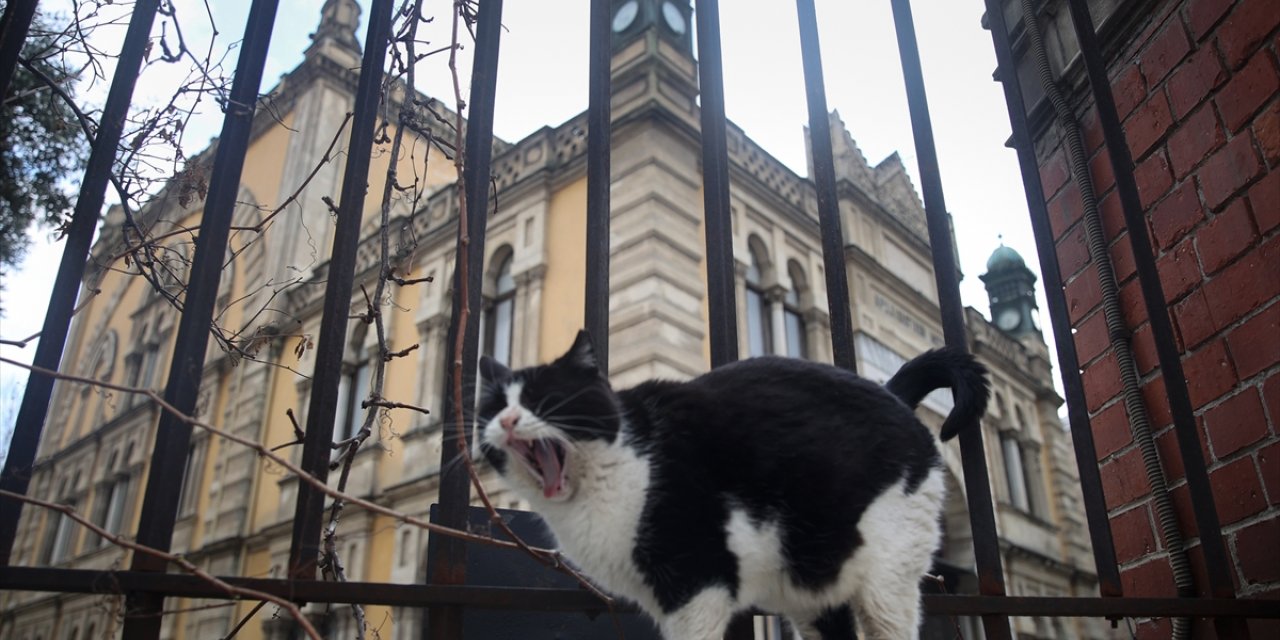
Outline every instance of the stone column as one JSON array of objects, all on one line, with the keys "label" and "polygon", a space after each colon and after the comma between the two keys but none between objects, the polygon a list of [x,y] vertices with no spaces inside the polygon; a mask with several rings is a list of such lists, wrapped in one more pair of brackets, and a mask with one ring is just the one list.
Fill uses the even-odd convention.
[{"label": "stone column", "polygon": [[419,360],[420,382],[417,400],[417,405],[436,412],[442,405],[439,396],[442,392],[442,377],[444,373],[446,346],[445,342],[449,319],[448,315],[435,315],[419,322],[418,327],[421,345]]},{"label": "stone column", "polygon": [[821,362],[829,363],[833,362],[829,313],[817,307],[812,307],[803,313],[809,355],[809,359]]},{"label": "stone column", "polygon": [[784,302],[786,291],[781,285],[774,285],[765,292],[765,299],[769,309],[771,330],[772,352],[775,355],[788,356],[785,321]]},{"label": "stone column", "polygon": [[[330,162],[311,177],[312,172],[324,157],[328,144],[343,125],[344,117],[354,103],[354,96],[318,81],[298,99],[293,124],[294,129],[310,135],[294,134],[290,135],[278,194],[259,194],[264,200],[274,195],[276,203],[286,202],[305,182],[307,186],[281,215],[281,228],[265,235],[264,253],[268,255],[265,274],[276,286],[299,279],[299,273],[308,274],[323,258],[311,256],[311,245],[323,247],[322,254],[326,255],[331,243],[331,223],[328,210],[320,199],[326,195],[336,199],[340,191],[344,162]],[[286,226],[301,233],[284,232]],[[344,132],[344,144],[349,132]]]},{"label": "stone column", "polygon": [[742,260],[742,256],[735,256],[734,266],[735,274],[735,283],[734,287],[735,297],[735,320],[737,327],[739,357],[745,357],[749,352],[749,339],[746,320],[747,307],[746,298],[746,275],[749,265]]},{"label": "stone column", "polygon": [[515,275],[516,289],[515,307],[513,317],[512,367],[522,367],[536,364],[539,358],[538,347],[540,327],[541,295],[546,272],[546,264],[539,264]]}]

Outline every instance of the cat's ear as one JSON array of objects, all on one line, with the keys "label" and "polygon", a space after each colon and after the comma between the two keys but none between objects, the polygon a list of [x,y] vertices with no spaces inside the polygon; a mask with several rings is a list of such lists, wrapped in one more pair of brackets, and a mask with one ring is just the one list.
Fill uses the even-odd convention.
[{"label": "cat's ear", "polygon": [[482,380],[489,382],[502,383],[510,379],[512,375],[512,371],[504,365],[492,358],[486,355],[481,357],[479,364],[479,369]]},{"label": "cat's ear", "polygon": [[572,346],[560,360],[575,368],[598,373],[598,363],[591,337],[586,330],[580,330]]}]

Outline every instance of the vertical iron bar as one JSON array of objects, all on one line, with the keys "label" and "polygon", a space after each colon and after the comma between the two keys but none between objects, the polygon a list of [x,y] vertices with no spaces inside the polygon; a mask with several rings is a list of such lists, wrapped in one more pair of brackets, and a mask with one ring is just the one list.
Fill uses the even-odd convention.
[{"label": "vertical iron bar", "polygon": [[718,4],[718,0],[700,0],[697,5],[696,17],[698,66],[699,70],[700,112],[704,207],[711,366],[716,367],[738,360],[738,347],[735,294],[735,273],[732,242],[729,185],[729,175]]},{"label": "vertical iron bar", "polygon": [[11,0],[0,18],[0,99],[6,96],[13,76],[22,47],[27,37],[35,12],[39,0]]},{"label": "vertical iron bar", "polygon": [[[183,415],[193,415],[202,378],[207,345],[234,210],[277,6],[279,0],[255,0],[250,9],[210,180],[210,188],[199,227],[191,270],[164,395],[165,401]],[[163,551],[169,550],[180,498],[180,489],[192,427],[181,416],[167,411],[160,414],[136,538],[137,543]],[[163,595],[159,593],[132,593],[126,597],[126,610],[136,615],[126,616],[123,631],[125,638],[158,638],[161,631]],[[152,555],[135,553],[132,560],[132,570],[164,572],[168,563]]]},{"label": "vertical iron bar", "polygon": [[845,242],[840,219],[828,109],[826,100],[816,14],[813,0],[797,0],[802,55],[808,102],[811,149],[821,233],[834,362],[837,366],[856,372],[857,367],[852,325],[852,316],[844,251]]},{"label": "vertical iron bar", "polygon": [[[708,325],[711,367],[718,367],[738,360],[738,347],[735,288],[736,283],[732,239],[727,141],[718,0],[698,0],[696,7],[696,25],[700,102],[701,151],[704,204],[704,226],[706,251],[707,292],[709,319]],[[726,639],[743,640],[753,635],[750,615],[742,615],[732,621],[726,635]]]},{"label": "vertical iron bar", "polygon": [[[71,318],[85,268],[85,263],[105,198],[105,193],[157,8],[159,0],[139,0],[135,5],[97,133],[94,139],[71,222],[68,228],[63,253],[33,361],[35,367],[56,371],[62,357]],[[46,417],[54,380],[50,377],[32,372],[28,378],[0,483],[0,489],[25,494],[28,488],[35,456]],[[0,566],[8,566],[22,507],[21,502],[0,498]]]},{"label": "vertical iron bar", "polygon": [[584,326],[593,338],[595,352],[600,372],[608,374],[609,330],[610,207],[611,165],[611,47],[610,0],[592,0],[590,9],[589,96],[587,150],[587,209]]},{"label": "vertical iron bar", "polygon": [[[470,425],[462,424],[463,430],[453,421],[456,414],[454,368],[455,359],[460,359],[464,421],[473,414],[473,392],[478,356],[478,332],[485,245],[485,231],[488,212],[493,123],[503,0],[483,0],[478,7],[474,58],[464,154],[464,189],[467,206],[466,229],[458,228],[457,256],[466,248],[467,301],[461,298],[462,263],[458,265],[453,276],[452,313],[445,347],[452,356],[447,360],[439,493],[438,524],[461,529],[467,529],[470,482],[465,465],[457,464],[462,448],[467,448],[466,435]],[[460,540],[431,532],[428,546],[430,573],[426,582],[433,584],[465,584],[467,546]],[[429,610],[429,624],[424,627],[424,637],[441,640],[462,638],[462,608],[454,606],[435,606]],[[463,335],[463,353],[455,354],[454,348],[460,331]],[[464,303],[469,312],[462,327]],[[463,431],[463,441],[459,443],[459,431]]]},{"label": "vertical iron bar", "polygon": [[1108,597],[1120,597],[1122,591],[1089,418],[1080,374],[1079,363],[1067,311],[1056,247],[1047,216],[1044,193],[1006,22],[999,0],[985,0],[999,69],[998,78],[1002,85],[1011,123],[1013,144],[1017,154],[1043,279],[1047,304],[1057,352],[1084,503],[1101,595]]},{"label": "vertical iron bar", "polygon": [[[1159,277],[1133,172],[1134,164],[1117,112],[1110,84],[1088,7],[1083,0],[1069,0],[1073,26],[1081,51],[1116,183],[1116,187],[1133,251],[1137,275],[1151,327],[1171,412],[1205,560],[1210,589],[1214,597],[1235,598],[1228,553],[1222,538],[1220,525],[1198,435],[1192,406],[1172,328],[1162,284]],[[1247,628],[1241,620],[1215,618],[1215,628],[1222,637],[1248,638]]]},{"label": "vertical iron bar", "polygon": [[[394,0],[373,0],[355,101],[353,122],[324,297],[323,313],[309,401],[301,467],[321,482],[327,481],[332,443],[333,424],[341,376],[359,235],[368,183],[369,166],[380,99],[384,65],[393,12]],[[289,559],[288,575],[298,579],[314,579],[319,555],[325,494],[305,482],[299,482]]]},{"label": "vertical iron bar", "polygon": [[[952,348],[968,350],[962,303],[960,299],[958,270],[943,192],[913,20],[909,0],[891,0],[919,167],[945,342]],[[984,595],[1004,595],[1005,588],[982,435],[980,425],[975,424],[961,430],[959,435],[965,484],[972,529],[980,593]],[[1008,618],[1003,615],[983,615],[985,635],[992,640],[1008,640],[1011,632]]]}]

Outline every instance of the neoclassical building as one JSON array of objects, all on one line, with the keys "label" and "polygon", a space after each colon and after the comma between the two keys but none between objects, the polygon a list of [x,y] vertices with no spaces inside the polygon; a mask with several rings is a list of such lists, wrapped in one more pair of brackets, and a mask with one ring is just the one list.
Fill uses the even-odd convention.
[{"label": "neoclassical building", "polygon": [[[304,425],[314,354],[306,346],[316,336],[334,224],[322,197],[338,197],[342,165],[320,162],[354,100],[359,8],[350,0],[329,0],[303,61],[272,90],[274,113],[258,115],[243,178],[236,225],[253,226],[303,188],[262,233],[234,232],[217,312],[224,334],[215,338],[205,370],[199,418],[273,447],[294,441],[288,410]],[[708,348],[696,75],[686,2],[632,0],[614,3],[610,373],[618,387],[655,377],[688,378],[708,369]],[[1096,592],[1069,433],[1061,425],[1047,346],[1035,318],[1034,276],[1011,247],[999,247],[983,275],[995,324],[970,307],[966,313],[971,348],[992,371],[993,401],[983,427],[1006,575],[1011,594],[1084,595]],[[516,141],[495,140],[493,170],[497,207],[489,213],[482,332],[483,351],[516,367],[545,361],[568,348],[583,318],[586,113]],[[942,342],[937,299],[922,206],[898,154],[870,164],[835,112],[831,119],[859,372],[881,382],[907,359]],[[740,354],[773,354],[830,362],[830,333],[813,182],[780,163],[732,124],[728,131]],[[451,163],[419,140],[394,159],[387,144],[375,148],[369,192],[377,193],[390,162],[419,182],[427,196],[415,208],[407,197],[393,202],[391,240],[397,273],[435,282],[391,287],[382,305],[389,349],[420,348],[387,364],[385,397],[438,411],[442,406],[456,218]],[[173,548],[215,574],[278,577],[287,559],[297,480],[247,450],[197,431],[190,448]],[[135,527],[158,410],[141,397],[59,382],[40,448],[32,492],[74,506],[109,530],[130,534]],[[66,359],[69,373],[150,389],[163,384],[177,312],[153,286],[111,260],[121,249],[121,215],[108,214],[85,285],[86,308],[75,318]],[[441,430],[436,414],[380,410],[372,437],[355,459],[347,491],[408,513],[424,515],[435,500]],[[119,602],[111,598],[7,591],[0,595],[0,640],[81,640],[118,632]],[[410,583],[424,580],[426,533],[350,508],[339,526],[339,546],[349,579]],[[27,507],[22,514],[15,564],[104,569],[127,564],[126,555],[58,515]],[[958,447],[951,443],[944,452],[951,492],[938,568],[953,589],[977,589]],[[350,436],[364,417],[359,403],[369,392],[377,335],[365,322],[351,322],[334,439]],[[174,601],[165,622],[165,637],[186,640],[224,635],[252,605],[199,609],[200,602]],[[193,227],[203,205],[175,180],[141,216],[154,232]],[[1106,626],[1085,620],[1016,618],[1019,638],[1103,638]],[[378,263],[377,198],[369,198],[356,278],[372,291]],[[383,638],[418,638],[418,612],[374,606],[366,614]],[[237,637],[287,638],[292,626],[283,617],[260,614]],[[177,235],[164,246],[174,279],[159,283],[179,295],[188,237]],[[311,606],[306,611],[336,637],[352,623],[346,609]],[[936,392],[920,411],[935,429],[951,406],[950,395]],[[501,506],[520,507],[494,483],[492,491]],[[207,153],[191,161],[195,172],[212,157]],[[980,626],[961,620],[965,633],[974,637]],[[367,304],[357,292],[353,314]]]}]

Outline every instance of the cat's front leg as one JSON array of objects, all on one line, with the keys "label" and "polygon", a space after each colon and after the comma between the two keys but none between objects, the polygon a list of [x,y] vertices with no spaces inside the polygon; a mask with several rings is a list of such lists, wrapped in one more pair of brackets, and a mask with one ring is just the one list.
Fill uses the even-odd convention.
[{"label": "cat's front leg", "polygon": [[721,640],[724,636],[734,612],[734,601],[728,590],[722,586],[715,586],[704,589],[679,608],[660,617],[659,626],[664,640]]}]

